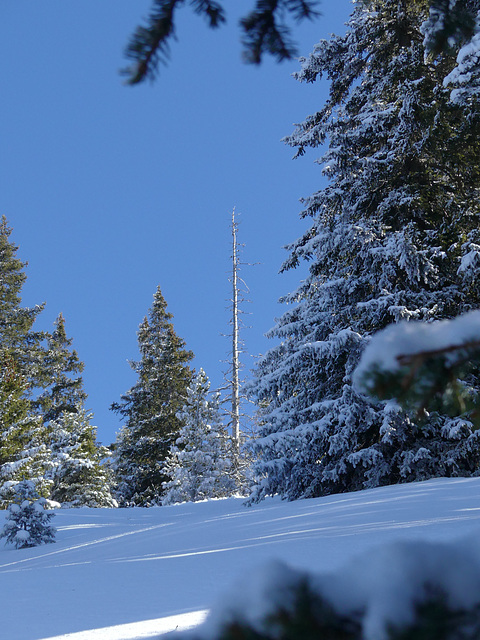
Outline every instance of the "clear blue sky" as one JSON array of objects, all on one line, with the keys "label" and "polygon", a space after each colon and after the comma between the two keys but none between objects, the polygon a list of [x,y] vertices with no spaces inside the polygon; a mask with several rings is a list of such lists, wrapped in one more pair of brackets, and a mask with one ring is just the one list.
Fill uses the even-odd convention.
[{"label": "clear blue sky", "polygon": [[[303,272],[277,275],[286,253],[282,247],[298,238],[307,224],[299,219],[300,197],[309,195],[323,184],[315,153],[292,162],[293,151],[280,141],[293,130],[293,124],[322,107],[328,84],[301,85],[290,75],[300,67],[296,61],[279,65],[268,59],[258,68],[241,63],[238,18],[251,7],[245,2],[241,11],[227,0],[229,24],[213,32],[186,6],[178,13],[178,41],[172,48],[172,59],[155,83],[134,87],[124,86],[118,72],[126,63],[122,54],[126,41],[151,4],[146,0],[46,0],[34,3],[20,0],[2,4],[0,30],[1,117],[0,122],[0,209],[14,229],[12,237],[28,265],[23,304],[47,303],[39,328],[50,328],[59,311],[65,315],[67,332],[85,365],[84,380],[100,441],[111,443],[121,423],[108,407],[136,381],[126,360],[138,358],[136,329],[150,306],[155,288],[160,284],[177,331],[195,355],[194,367],[203,367],[215,387],[221,384],[229,343],[222,333],[228,333],[230,217],[233,206],[241,214],[240,239],[245,245],[243,260],[260,265],[246,268],[242,273],[250,288],[247,322],[251,327],[243,335],[250,355],[262,354],[269,346],[264,334],[283,310],[276,300],[296,287]],[[351,7],[347,0],[322,0],[320,19],[295,29],[301,55],[308,55],[317,41],[332,32],[342,33]],[[253,358],[246,360],[246,370],[253,365]]]}]

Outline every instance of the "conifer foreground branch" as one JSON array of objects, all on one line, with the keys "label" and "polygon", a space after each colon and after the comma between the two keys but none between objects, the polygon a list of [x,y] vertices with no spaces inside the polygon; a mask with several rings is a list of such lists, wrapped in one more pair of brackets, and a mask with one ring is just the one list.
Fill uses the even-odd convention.
[{"label": "conifer foreground branch", "polygon": [[[291,59],[298,55],[295,42],[292,37],[292,29],[284,18],[292,18],[296,22],[315,19],[321,15],[317,0],[256,0],[255,6],[240,22],[244,62],[260,64],[265,54],[271,55],[279,62]],[[157,76],[160,63],[166,64],[169,58],[171,40],[175,38],[175,11],[185,0],[155,0],[145,25],[137,27],[126,48],[125,54],[132,64],[123,71],[127,84],[134,85]],[[454,3],[447,0],[430,0],[430,14],[423,26],[425,52],[435,57],[469,41],[474,35],[477,8],[475,0],[458,0]],[[226,21],[226,12],[223,6],[213,0],[190,0],[190,5],[196,13],[206,18],[209,28],[216,28]]]},{"label": "conifer foreground branch", "polygon": [[[480,429],[480,394],[469,386],[468,381],[480,371],[480,338],[473,335],[475,320],[480,319],[480,312],[472,312],[455,319],[432,324],[404,323],[389,328],[373,337],[356,372],[357,384],[371,395],[383,400],[395,399],[406,411],[414,411],[419,419],[433,411],[441,412],[453,417],[461,417],[469,420]],[[465,335],[461,335],[464,328],[470,332]],[[418,345],[422,340],[424,348],[419,349]],[[480,335],[480,322],[477,331]]]}]

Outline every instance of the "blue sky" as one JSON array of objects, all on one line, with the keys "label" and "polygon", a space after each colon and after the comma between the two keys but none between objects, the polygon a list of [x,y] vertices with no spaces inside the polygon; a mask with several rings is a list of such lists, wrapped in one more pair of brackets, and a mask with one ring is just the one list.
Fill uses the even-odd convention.
[{"label": "blue sky", "polygon": [[[286,253],[282,247],[299,237],[307,224],[299,218],[300,200],[323,185],[315,153],[292,162],[293,151],[280,141],[299,122],[322,106],[328,83],[300,84],[290,76],[300,67],[297,61],[279,65],[268,59],[258,68],[242,64],[237,21],[251,6],[228,8],[229,24],[214,32],[186,7],[181,10],[170,64],[161,70],[157,82],[135,87],[124,86],[118,71],[126,65],[122,52],[130,34],[148,11],[150,2],[118,0],[50,0],[43,2],[4,3],[0,28],[0,73],[2,93],[0,127],[0,214],[7,215],[21,259],[29,262],[23,304],[47,303],[38,327],[49,328],[60,311],[65,315],[67,331],[85,365],[84,380],[100,441],[111,443],[121,423],[108,407],[136,381],[127,361],[138,357],[136,331],[151,304],[158,283],[174,316],[175,329],[195,354],[194,367],[203,367],[215,388],[222,383],[223,360],[228,357],[228,321],[230,234],[229,223],[233,206],[240,214],[239,240],[244,243],[243,261],[259,265],[244,268],[243,275],[250,289],[244,338],[250,355],[245,361],[247,373],[257,355],[270,346],[263,336],[283,310],[277,299],[297,287],[303,271],[277,275]],[[348,0],[323,0],[320,19],[295,29],[300,55],[308,55],[317,41],[332,32],[340,33],[351,9]]]}]

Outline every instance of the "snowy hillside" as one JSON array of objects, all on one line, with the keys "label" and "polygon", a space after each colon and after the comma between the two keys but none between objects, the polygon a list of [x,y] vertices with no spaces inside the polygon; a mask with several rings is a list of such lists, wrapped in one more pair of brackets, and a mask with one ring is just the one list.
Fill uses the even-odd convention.
[{"label": "snowy hillside", "polygon": [[322,572],[336,570],[353,557],[379,545],[398,540],[451,541],[480,531],[480,479],[436,480],[287,503],[274,498],[247,509],[239,498],[147,509],[75,509],[58,511],[53,521],[58,530],[56,544],[21,550],[0,546],[2,616],[2,637],[18,640],[41,640],[52,637],[73,640],[113,640],[156,637],[159,633],[196,624],[202,620],[205,612],[237,578],[271,559],[279,559],[296,568]]}]

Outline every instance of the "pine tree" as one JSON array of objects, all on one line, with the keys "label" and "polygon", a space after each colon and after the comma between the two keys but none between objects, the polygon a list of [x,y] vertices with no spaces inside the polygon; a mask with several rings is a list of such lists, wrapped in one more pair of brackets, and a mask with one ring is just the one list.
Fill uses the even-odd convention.
[{"label": "pine tree", "polygon": [[82,406],[87,398],[83,385],[83,381],[80,375],[84,368],[84,364],[80,360],[76,351],[71,349],[73,340],[67,337],[64,317],[60,313],[54,324],[54,331],[46,336],[47,346],[42,362],[42,368],[44,376],[44,387],[35,402],[46,423],[57,419],[64,412],[71,412],[76,413],[78,406]]},{"label": "pine tree", "polygon": [[26,381],[20,373],[13,357],[4,352],[0,358],[0,508],[4,508],[11,503],[15,495],[15,487],[25,478],[31,480],[39,493],[43,496],[48,496],[50,484],[45,477],[51,463],[50,452],[46,444],[46,431],[41,417],[36,415],[32,412],[30,403],[26,396]]},{"label": "pine tree", "polygon": [[205,372],[201,369],[187,390],[187,399],[178,416],[183,424],[175,445],[171,447],[164,469],[166,475],[170,478],[164,485],[165,496],[162,503],[167,504],[202,500],[208,498],[227,497],[235,492],[233,457],[232,445],[220,418],[218,393],[211,396],[209,392],[210,384]]},{"label": "pine tree", "polygon": [[49,450],[45,443],[45,429],[42,417],[35,413],[34,399],[43,382],[44,332],[34,331],[34,324],[44,305],[39,305],[31,309],[21,306],[21,291],[26,279],[24,269],[26,265],[17,256],[18,247],[10,241],[11,230],[4,215],[0,222],[0,428],[0,506],[4,507],[11,502],[15,485],[24,477],[33,480],[38,491],[47,496],[49,483],[43,477],[49,465]]},{"label": "pine tree", "polygon": [[164,473],[164,462],[179,433],[182,423],[177,415],[187,396],[187,389],[192,379],[192,373],[188,365],[193,357],[192,352],[185,350],[185,342],[175,334],[171,313],[167,312],[167,306],[159,287],[154,295],[153,306],[139,327],[138,340],[141,359],[130,364],[139,377],[136,383],[121,399],[121,403],[113,403],[112,408],[127,420],[116,441],[114,465],[118,486],[118,494],[122,503],[143,506],[161,503],[162,485],[167,479]]},{"label": "pine tree", "polygon": [[53,485],[51,491],[50,498],[55,501],[61,503],[63,507],[114,507],[118,505],[110,493],[110,486],[112,481],[110,469],[103,462],[109,457],[110,452],[96,441],[96,429],[91,423],[92,416],[81,406],[77,405],[76,411],[64,411],[56,420],[51,422],[49,426],[49,438],[52,455],[52,468],[48,476],[52,479]]},{"label": "pine tree", "polygon": [[21,291],[26,279],[26,275],[24,271],[26,264],[19,260],[17,256],[18,247],[9,240],[12,230],[8,225],[6,219],[3,215],[0,221],[0,346],[2,353],[7,353],[15,361],[18,372],[27,382],[26,390],[31,396],[35,387],[40,386],[39,379],[41,375],[41,364],[44,352],[42,346],[45,333],[33,331],[33,324],[45,305],[38,305],[33,308],[21,307]]},{"label": "pine tree", "polygon": [[45,510],[46,500],[38,495],[33,482],[24,480],[15,487],[15,502],[10,504],[4,528],[0,533],[0,537],[5,537],[7,542],[13,544],[17,549],[38,546],[42,544],[55,542],[55,529],[49,522],[55,514]]},{"label": "pine tree", "polygon": [[[399,319],[431,320],[451,317],[480,305],[479,263],[468,258],[479,243],[479,116],[473,106],[468,113],[449,99],[450,92],[442,82],[455,66],[455,56],[444,55],[426,60],[420,27],[429,18],[427,1],[377,0],[356,5],[344,36],[320,42],[307,60],[303,59],[299,80],[311,82],[325,74],[331,81],[330,97],[324,108],[301,124],[287,142],[297,149],[297,156],[328,141],[330,145],[323,159],[328,185],[306,200],[303,216],[313,218],[312,226],[291,248],[284,270],[298,265],[302,259],[310,263],[308,278],[285,301],[296,306],[284,314],[269,335],[282,341],[260,360],[254,389],[263,426],[254,447],[260,458],[256,471],[258,480],[252,500],[277,492],[291,499],[433,477],[478,474],[480,462],[479,435],[468,420],[459,423],[435,411],[421,425],[392,403],[375,403],[353,388],[351,375],[370,334]],[[468,383],[478,387],[478,378],[472,377]]]},{"label": "pine tree", "polygon": [[86,395],[80,374],[84,367],[75,350],[71,350],[73,340],[67,337],[64,318],[61,313],[56,321],[53,333],[47,337],[48,342],[43,364],[45,379],[48,385],[36,401],[48,428],[47,440],[51,453],[52,461],[46,477],[52,482],[50,498],[66,506],[113,507],[117,504],[110,494],[111,473],[103,462],[111,453],[96,441],[96,429],[91,423],[92,417],[85,408]]},{"label": "pine tree", "polygon": [[[25,264],[17,258],[18,248],[10,240],[11,230],[3,216],[0,225],[0,363],[2,367],[0,377],[0,506],[4,507],[11,502],[15,485],[23,479],[33,481],[38,492],[46,497],[52,488],[52,497],[63,502],[74,496],[75,505],[110,506],[114,503],[109,493],[106,470],[100,463],[106,452],[105,448],[99,447],[95,440],[95,432],[84,409],[86,395],[80,375],[84,365],[71,348],[72,340],[66,336],[64,317],[60,315],[57,319],[53,333],[34,331],[34,323],[43,306],[30,309],[21,307],[21,291],[26,279],[24,271]],[[82,482],[85,490],[83,499],[81,495]]]},{"label": "pine tree", "polygon": [[12,501],[14,487],[25,477],[33,478],[39,491],[44,495],[48,492],[48,484],[42,479],[48,464],[48,451],[44,443],[45,432],[41,418],[35,415],[31,402],[35,387],[39,381],[43,356],[42,343],[45,334],[33,330],[34,322],[44,306],[40,305],[32,309],[21,307],[21,291],[26,279],[24,271],[26,265],[17,258],[18,247],[10,241],[11,230],[4,215],[0,223],[0,421],[1,428],[0,443],[0,506],[4,508]]}]

